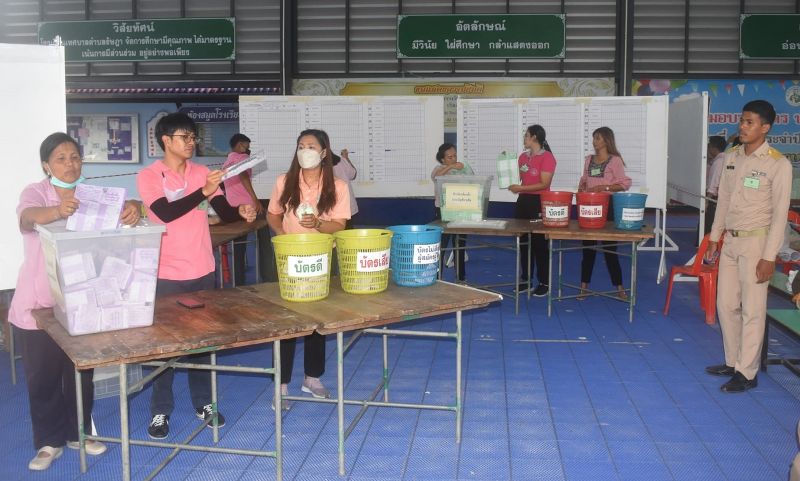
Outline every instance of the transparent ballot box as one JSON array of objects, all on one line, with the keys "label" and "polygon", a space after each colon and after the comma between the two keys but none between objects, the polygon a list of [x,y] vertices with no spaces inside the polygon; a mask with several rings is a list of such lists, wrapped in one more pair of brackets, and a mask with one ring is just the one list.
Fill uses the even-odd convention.
[{"label": "transparent ballot box", "polygon": [[486,218],[493,176],[461,175],[446,175],[435,177],[435,194],[440,201],[442,217],[442,221],[480,221]]}]

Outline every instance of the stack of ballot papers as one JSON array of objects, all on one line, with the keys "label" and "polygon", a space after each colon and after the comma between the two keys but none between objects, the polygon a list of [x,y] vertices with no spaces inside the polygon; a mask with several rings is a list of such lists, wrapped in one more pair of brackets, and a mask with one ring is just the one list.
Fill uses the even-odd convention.
[{"label": "stack of ballot papers", "polygon": [[125,188],[94,186],[81,183],[75,187],[75,197],[80,203],[77,211],[68,218],[66,228],[71,231],[93,231],[112,230],[118,227],[120,216],[124,205],[126,192]]}]

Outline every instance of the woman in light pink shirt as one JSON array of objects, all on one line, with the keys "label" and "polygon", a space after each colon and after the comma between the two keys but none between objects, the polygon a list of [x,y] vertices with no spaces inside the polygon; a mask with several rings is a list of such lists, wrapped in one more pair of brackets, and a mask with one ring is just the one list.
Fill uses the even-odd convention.
[{"label": "woman in light pink shirt", "polygon": [[[54,133],[47,137],[40,146],[40,161],[47,178],[26,187],[21,194],[17,212],[24,245],[24,257],[8,316],[9,322],[15,326],[26,376],[34,444],[37,454],[29,463],[29,470],[41,470],[48,469],[53,460],[61,456],[65,445],[78,450],[77,409],[74,364],[46,332],[39,330],[31,313],[33,309],[50,308],[55,305],[49,286],[39,235],[34,229],[35,224],[46,225],[68,218],[78,209],[79,202],[74,196],[74,187],[84,179],[81,174],[82,162],[77,142],[65,133]],[[83,370],[82,374],[83,426],[90,427],[94,393],[91,370]],[[140,204],[135,201],[127,201],[120,219],[124,224],[135,225],[140,219]],[[99,441],[87,440],[86,453],[93,455],[102,454],[107,448]]]},{"label": "woman in light pink shirt", "polygon": [[[626,175],[624,170],[625,164],[617,148],[613,131],[607,127],[600,127],[593,132],[593,146],[596,154],[587,156],[578,189],[579,192],[619,192],[628,190],[631,185],[631,178]],[[604,246],[604,255],[612,284],[617,288],[618,296],[623,299],[627,299],[627,295],[623,285],[621,269],[614,242],[601,242]],[[597,251],[589,248],[583,250],[581,273],[581,294],[585,293],[591,280],[593,268]],[[608,214],[608,221],[614,221],[612,201],[609,197]],[[583,241],[584,246],[595,246],[598,241]],[[583,296],[577,298],[583,301]]]},{"label": "woman in light pink shirt", "polygon": [[[302,132],[298,138],[296,151],[287,173],[279,176],[271,194],[267,216],[268,224],[275,234],[322,233],[332,234],[345,228],[346,223],[350,216],[350,198],[347,183],[333,175],[332,156],[327,135],[323,130],[310,129]],[[329,398],[330,394],[319,379],[325,370],[325,337],[315,332],[305,337],[304,362],[306,372],[301,390],[317,398]],[[281,395],[288,395],[288,384],[291,379],[296,339],[289,339],[281,342]],[[284,400],[280,409],[288,410],[290,406],[288,401]],[[273,410],[277,406],[273,400]]]}]

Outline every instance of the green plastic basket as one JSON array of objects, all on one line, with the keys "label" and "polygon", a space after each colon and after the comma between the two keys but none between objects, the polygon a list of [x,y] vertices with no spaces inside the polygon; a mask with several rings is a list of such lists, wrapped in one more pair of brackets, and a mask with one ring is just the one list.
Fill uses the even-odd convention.
[{"label": "green plastic basket", "polygon": [[334,234],[342,288],[345,292],[353,294],[372,294],[384,291],[388,286],[392,232],[384,229],[353,229],[340,231]]},{"label": "green plastic basket", "polygon": [[280,293],[281,297],[287,301],[308,302],[324,299],[329,293],[331,260],[333,243],[333,236],[329,234],[289,234],[279,235],[272,238],[278,273]]}]

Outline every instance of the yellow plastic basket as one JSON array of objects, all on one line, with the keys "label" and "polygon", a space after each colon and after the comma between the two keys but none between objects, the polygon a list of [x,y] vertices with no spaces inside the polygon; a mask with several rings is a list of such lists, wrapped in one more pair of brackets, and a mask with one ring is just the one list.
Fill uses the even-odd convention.
[{"label": "yellow plastic basket", "polygon": [[272,238],[278,273],[280,293],[281,297],[288,301],[307,302],[325,299],[329,294],[330,274],[332,256],[333,236],[329,234],[314,234],[289,234],[279,235]]},{"label": "yellow plastic basket", "polygon": [[334,234],[342,288],[345,292],[353,294],[372,294],[384,291],[388,286],[392,232],[384,229],[353,229],[340,231]]}]

